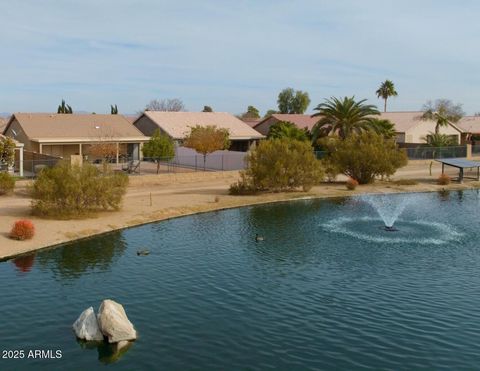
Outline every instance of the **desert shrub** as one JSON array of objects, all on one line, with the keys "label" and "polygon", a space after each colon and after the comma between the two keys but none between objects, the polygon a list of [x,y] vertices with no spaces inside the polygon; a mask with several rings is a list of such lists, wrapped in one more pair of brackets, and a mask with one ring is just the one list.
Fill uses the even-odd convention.
[{"label": "desert shrub", "polygon": [[35,228],[33,223],[29,220],[19,220],[14,223],[10,233],[10,238],[20,240],[32,239],[35,233]]},{"label": "desert shrub", "polygon": [[334,149],[330,155],[330,159],[340,170],[344,174],[357,180],[361,184],[372,183],[377,176],[388,177],[394,174],[398,168],[405,166],[408,162],[407,156],[403,151],[399,150],[393,140],[386,140],[383,136],[372,131],[366,131],[361,133],[352,135],[342,141],[338,141]]},{"label": "desert shrub", "polygon": [[175,155],[175,146],[173,140],[167,135],[162,133],[157,129],[153,134],[148,142],[143,145],[142,151],[145,157],[152,158],[156,162],[157,166],[157,175],[160,169],[160,164],[164,161],[170,161]]},{"label": "desert shrub", "polygon": [[0,172],[0,195],[3,195],[12,192],[15,186],[15,178],[11,175],[7,173],[2,172],[1,174]]},{"label": "desert shrub", "polygon": [[246,179],[244,174],[242,172],[241,176],[242,175],[240,180],[230,185],[229,192],[230,195],[252,195],[257,193],[257,191],[251,182],[250,182]]},{"label": "desert shrub", "polygon": [[4,136],[0,136],[0,163],[3,163],[8,165],[9,166],[13,166],[14,162],[15,154],[15,149],[16,145],[13,139]]},{"label": "desert shrub", "polygon": [[43,169],[34,183],[32,193],[32,206],[34,214],[50,217],[71,218],[85,216],[96,211],[107,210],[115,210],[119,209],[128,184],[128,178],[126,174],[106,170],[102,172],[93,165],[84,163],[83,166],[72,165],[67,162],[63,162],[52,168]]},{"label": "desert shrub", "polygon": [[355,190],[358,185],[359,185],[358,181],[352,178],[349,178],[346,182],[346,188],[349,190]]},{"label": "desert shrub", "polygon": [[446,174],[442,174],[438,177],[437,182],[437,184],[442,185],[447,185],[451,183],[451,177]]},{"label": "desert shrub", "polygon": [[415,180],[411,179],[399,179],[392,182],[397,185],[406,185],[404,186],[412,185],[416,185],[419,183]]},{"label": "desert shrub", "polygon": [[326,178],[328,182],[334,182],[339,174],[341,173],[341,171],[338,166],[338,165],[333,162],[332,161],[330,157],[326,157],[321,160],[321,163],[325,173]]},{"label": "desert shrub", "polygon": [[317,160],[309,143],[300,141],[285,138],[281,139],[272,139],[260,142],[258,146],[249,152],[246,158],[246,169],[242,173],[242,178],[240,181],[244,189],[252,188],[254,190],[267,190],[276,192],[301,188],[305,191],[310,190],[312,186],[319,183],[323,178],[324,174],[319,160]]}]

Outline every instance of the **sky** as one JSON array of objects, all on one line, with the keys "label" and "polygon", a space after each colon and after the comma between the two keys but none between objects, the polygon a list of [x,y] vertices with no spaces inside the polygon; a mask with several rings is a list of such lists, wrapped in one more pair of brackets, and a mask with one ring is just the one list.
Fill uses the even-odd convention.
[{"label": "sky", "polygon": [[111,104],[117,104],[121,113],[136,113],[152,99],[181,98],[189,111],[201,111],[206,104],[215,110],[237,114],[246,111],[247,105],[255,105],[263,115],[267,109],[276,109],[278,92],[287,87],[307,91],[311,99],[309,113],[326,98],[352,96],[383,107],[375,92],[382,81],[390,78],[395,84],[399,96],[388,100],[389,111],[419,110],[427,100],[446,98],[461,104],[468,115],[480,111],[480,50],[478,46],[480,5],[479,1],[409,0],[400,1],[354,0],[335,1],[311,0],[178,0],[174,1],[152,0],[0,0],[0,112],[54,112],[63,97],[76,111],[109,113]]}]

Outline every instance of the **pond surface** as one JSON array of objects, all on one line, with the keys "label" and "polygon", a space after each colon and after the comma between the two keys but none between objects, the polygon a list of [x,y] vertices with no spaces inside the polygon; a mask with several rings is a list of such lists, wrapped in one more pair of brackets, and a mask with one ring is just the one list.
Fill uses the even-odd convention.
[{"label": "pond surface", "polygon": [[[0,359],[0,369],[70,370],[111,368],[122,370],[219,370],[396,369],[476,369],[480,363],[480,200],[477,191],[391,196],[412,198],[395,225],[399,232],[384,232],[381,220],[372,206],[356,198],[341,200],[305,200],[201,214],[138,227],[0,263],[1,296],[0,350],[48,350],[61,350],[62,359]],[[85,308],[92,306],[96,309],[105,297],[122,302],[140,337],[124,354],[116,355],[109,348],[77,343],[70,326]],[[150,249],[150,256],[137,256],[136,251]],[[255,242],[255,233],[265,237],[265,241]]]}]

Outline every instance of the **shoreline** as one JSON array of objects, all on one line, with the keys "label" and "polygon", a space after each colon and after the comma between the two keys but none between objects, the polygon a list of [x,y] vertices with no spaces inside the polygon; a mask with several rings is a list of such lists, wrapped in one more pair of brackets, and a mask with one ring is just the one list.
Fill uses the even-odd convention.
[{"label": "shoreline", "polygon": [[[144,177],[133,178],[125,197],[123,208],[119,211],[102,212],[94,217],[84,219],[62,220],[36,218],[28,215],[30,199],[20,192],[10,198],[11,205],[7,205],[2,215],[11,220],[16,220],[20,217],[31,219],[36,227],[37,234],[32,240],[16,241],[8,238],[8,230],[11,224],[7,222],[0,234],[0,262],[47,249],[56,248],[68,243],[87,239],[109,233],[144,225],[197,214],[265,204],[306,199],[323,199],[354,196],[366,194],[415,193],[480,189],[480,182],[457,183],[441,186],[433,182],[437,174],[419,179],[412,176],[419,183],[415,185],[398,185],[392,182],[378,181],[372,184],[359,186],[353,191],[347,190],[343,182],[323,183],[308,192],[296,192],[268,193],[250,196],[228,196],[228,186],[238,178],[238,172],[204,174],[200,173],[186,175],[172,174],[168,176]],[[393,179],[407,179],[401,171]]]}]

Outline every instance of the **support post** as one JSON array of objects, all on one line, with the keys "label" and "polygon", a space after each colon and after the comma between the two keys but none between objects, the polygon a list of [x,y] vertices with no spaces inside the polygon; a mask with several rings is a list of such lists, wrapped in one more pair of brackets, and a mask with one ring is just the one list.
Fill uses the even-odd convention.
[{"label": "support post", "polygon": [[119,162],[119,144],[117,141],[116,146],[116,163],[118,166]]},{"label": "support post", "polygon": [[466,143],[466,157],[467,159],[471,159],[472,157],[472,144],[468,143],[467,145]]},{"label": "support post", "polygon": [[82,147],[82,143],[79,143],[79,155],[82,156],[83,159]]},{"label": "support post", "polygon": [[143,161],[143,144],[145,143],[141,142],[139,144],[139,160]]},{"label": "support post", "polygon": [[464,171],[464,169],[462,168],[460,168],[459,173],[459,183],[463,183]]},{"label": "support post", "polygon": [[39,153],[42,154],[43,154],[43,144],[40,143],[39,146]]},{"label": "support post", "polygon": [[23,161],[24,163],[23,154],[24,154],[23,152],[24,148],[22,147],[20,147],[19,150],[19,173],[20,177],[23,177],[24,173],[24,166]]}]

